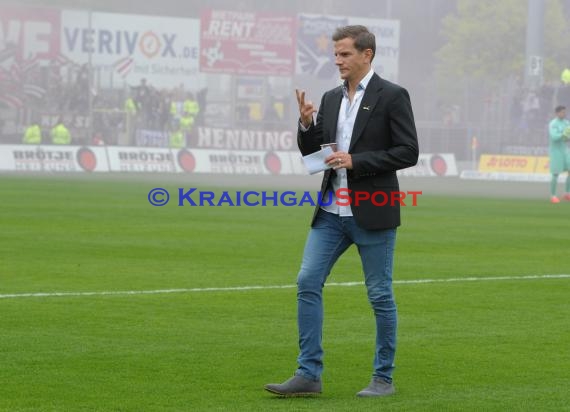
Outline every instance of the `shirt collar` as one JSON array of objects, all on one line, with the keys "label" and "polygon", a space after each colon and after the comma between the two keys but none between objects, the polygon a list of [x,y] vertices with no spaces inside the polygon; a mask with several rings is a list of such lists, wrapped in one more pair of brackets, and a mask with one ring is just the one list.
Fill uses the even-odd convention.
[{"label": "shirt collar", "polygon": [[[360,90],[365,90],[374,73],[374,71],[372,67],[369,71],[363,78],[359,83],[357,87],[357,91]],[[348,91],[347,81],[342,82],[343,93],[347,93]]]}]

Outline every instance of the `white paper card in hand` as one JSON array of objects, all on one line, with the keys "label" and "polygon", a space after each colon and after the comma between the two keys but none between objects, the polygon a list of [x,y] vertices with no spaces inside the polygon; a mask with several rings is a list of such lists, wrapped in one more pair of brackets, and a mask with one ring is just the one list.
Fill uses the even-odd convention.
[{"label": "white paper card in hand", "polygon": [[324,159],[334,153],[331,147],[325,147],[325,148],[313,153],[303,157],[303,161],[310,175],[332,168],[325,163]]}]

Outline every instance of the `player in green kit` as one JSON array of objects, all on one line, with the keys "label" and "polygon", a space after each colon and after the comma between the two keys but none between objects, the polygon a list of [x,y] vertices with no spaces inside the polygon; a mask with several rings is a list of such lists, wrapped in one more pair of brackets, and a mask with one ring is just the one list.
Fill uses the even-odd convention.
[{"label": "player in green kit", "polygon": [[[558,105],[555,109],[556,116],[549,124],[549,142],[550,170],[552,177],[550,189],[551,189],[551,203],[560,203],[560,199],[557,196],[557,183],[559,174],[565,171],[568,172],[570,171],[570,154],[568,151],[566,143],[570,137],[570,123],[566,118],[566,107]],[[565,193],[563,198],[570,201],[570,173],[569,173],[566,180],[565,187]]]}]

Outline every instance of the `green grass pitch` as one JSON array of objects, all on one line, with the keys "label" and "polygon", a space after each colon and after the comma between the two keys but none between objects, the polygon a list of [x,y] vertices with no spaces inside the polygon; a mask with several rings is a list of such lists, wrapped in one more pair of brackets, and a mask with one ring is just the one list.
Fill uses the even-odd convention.
[{"label": "green grass pitch", "polygon": [[[395,378],[397,395],[383,399],[358,399],[354,394],[370,381],[374,335],[373,320],[363,286],[329,287],[325,290],[325,355],[324,394],[312,399],[278,399],[263,391],[263,384],[287,379],[294,372],[297,349],[295,288],[122,295],[39,297],[4,297],[10,293],[128,291],[216,287],[294,285],[312,207],[205,207],[149,206],[147,192],[158,185],[175,192],[177,187],[193,187],[192,182],[159,184],[132,180],[105,181],[99,178],[25,177],[2,175],[0,185],[0,411],[387,411],[570,411],[570,278],[520,279],[524,275],[569,274],[570,204],[550,205],[546,200],[431,196],[428,192],[418,198],[418,207],[403,207],[403,225],[398,232],[394,280],[518,277],[514,279],[394,284],[399,311],[399,328]],[[353,247],[339,260],[329,282],[354,282],[363,280],[358,256]]]}]

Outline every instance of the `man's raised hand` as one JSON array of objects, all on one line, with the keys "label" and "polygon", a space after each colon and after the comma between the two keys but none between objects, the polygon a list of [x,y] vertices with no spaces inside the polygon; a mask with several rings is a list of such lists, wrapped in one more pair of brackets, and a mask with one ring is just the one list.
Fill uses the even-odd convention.
[{"label": "man's raised hand", "polygon": [[308,128],[311,124],[313,120],[313,114],[317,111],[314,107],[312,102],[310,101],[305,102],[305,91],[303,90],[296,89],[296,95],[299,107],[300,117],[301,122],[305,128]]}]

